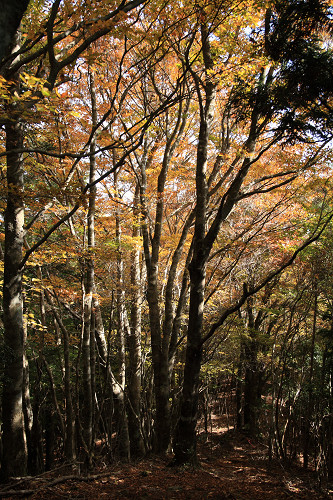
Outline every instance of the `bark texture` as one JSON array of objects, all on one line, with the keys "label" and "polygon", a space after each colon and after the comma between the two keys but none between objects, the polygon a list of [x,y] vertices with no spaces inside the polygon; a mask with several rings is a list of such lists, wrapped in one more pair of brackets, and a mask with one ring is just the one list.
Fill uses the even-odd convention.
[{"label": "bark texture", "polygon": [[[5,360],[2,415],[3,421],[3,435],[2,439],[3,447],[2,474],[5,477],[26,475],[27,466],[27,450],[23,411],[23,392],[24,352],[24,334],[22,288],[22,270],[20,266],[22,259],[24,232],[24,212],[22,155],[10,152],[7,156],[7,181],[8,185],[7,204],[5,215],[5,242],[4,265],[3,306],[5,353]],[[23,145],[22,123],[14,120],[6,125],[6,150],[21,149]]]},{"label": "bark texture", "polygon": [[[132,251],[131,276],[131,310],[130,329],[128,339],[128,401],[129,399],[128,420],[131,457],[142,457],[145,453],[145,449],[141,427],[141,372],[142,368],[141,345],[141,303],[142,299],[140,267],[140,250],[137,248]],[[140,230],[138,222],[139,214],[139,189],[137,185],[134,202],[134,215],[135,217],[132,236],[136,239],[140,234]]]}]

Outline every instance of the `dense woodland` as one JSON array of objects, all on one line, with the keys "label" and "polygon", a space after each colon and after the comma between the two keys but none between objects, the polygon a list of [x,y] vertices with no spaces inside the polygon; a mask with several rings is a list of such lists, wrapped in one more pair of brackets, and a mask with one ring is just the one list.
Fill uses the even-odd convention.
[{"label": "dense woodland", "polygon": [[332,161],[333,107],[332,0],[198,0],[191,2],[160,0],[107,1],[83,0],[33,0],[13,2],[0,13],[0,78],[1,270],[3,281],[1,335],[1,466],[2,478],[38,474],[63,461],[84,463],[88,470],[94,465],[97,454],[109,462],[172,452],[174,464],[196,463],[196,429],[199,418],[208,422],[210,409],[227,416],[229,425],[266,443],[268,457],[313,467],[322,479],[333,476],[333,248]]}]

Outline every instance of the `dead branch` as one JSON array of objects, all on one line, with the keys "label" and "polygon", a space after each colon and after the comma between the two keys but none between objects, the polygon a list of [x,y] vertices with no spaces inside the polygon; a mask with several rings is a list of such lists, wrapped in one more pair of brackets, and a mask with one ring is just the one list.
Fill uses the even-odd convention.
[{"label": "dead branch", "polygon": [[16,489],[7,490],[9,489],[0,490],[0,498],[6,498],[15,496],[22,497],[26,497],[41,491],[47,489],[51,488],[57,485],[68,481],[87,482],[102,478],[110,475],[110,471],[98,474],[85,476],[77,475],[71,475],[59,477],[48,482],[44,482],[41,486],[30,489],[14,490]]}]

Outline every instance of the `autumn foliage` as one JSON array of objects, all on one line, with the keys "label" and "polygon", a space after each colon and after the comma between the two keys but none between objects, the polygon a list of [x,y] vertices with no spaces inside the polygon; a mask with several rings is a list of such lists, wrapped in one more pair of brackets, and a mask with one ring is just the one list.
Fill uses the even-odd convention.
[{"label": "autumn foliage", "polygon": [[267,443],[267,457],[291,462],[301,460],[305,468],[312,467],[322,480],[332,477],[332,298],[331,294],[332,144],[332,2],[201,1],[194,3],[148,1],[112,2],[31,0],[2,63],[0,82],[1,109],[0,163],[1,173],[1,272],[3,276],[2,467],[3,477],[38,474],[60,462],[83,463],[87,471],[100,460],[141,458],[153,451],[163,455],[174,452],[173,464],[197,463],[196,440],[198,420],[207,428],[211,412],[229,420],[227,424],[248,437]]}]

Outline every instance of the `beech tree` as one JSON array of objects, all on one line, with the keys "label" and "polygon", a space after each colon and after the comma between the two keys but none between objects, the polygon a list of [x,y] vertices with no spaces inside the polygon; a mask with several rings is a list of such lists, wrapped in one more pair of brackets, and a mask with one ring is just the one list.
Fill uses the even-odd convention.
[{"label": "beech tree", "polygon": [[[3,449],[2,472],[4,476],[23,475],[26,471],[27,453],[22,408],[24,339],[22,293],[22,272],[29,255],[47,239],[48,235],[32,246],[25,256],[23,256],[24,226],[23,176],[24,168],[22,161],[23,138],[21,102],[7,104],[6,143],[8,195],[6,213],[4,272],[4,307],[5,343],[8,352],[5,365],[3,400]],[[77,21],[72,6],[65,4],[62,11],[60,0],[53,3],[42,24],[41,33],[26,39],[22,46],[18,44],[13,48],[11,56],[6,64],[5,80],[17,82],[12,90],[12,94],[16,88],[16,95],[20,95],[20,70],[33,61],[35,65],[37,78],[44,75],[35,98],[47,94],[54,88],[60,74],[78,59],[81,54],[94,42],[111,31],[112,27],[106,23],[122,13],[128,13],[144,2],[138,1],[116,5],[114,10],[91,20],[87,17],[82,21]],[[66,46],[66,38],[78,35],[73,42]],[[86,33],[86,27],[90,33],[88,37],[79,32],[83,29]],[[82,202],[78,201],[72,213],[79,208]],[[49,230],[50,235],[58,227],[59,223]],[[57,35],[53,35],[55,22],[57,22]],[[44,60],[47,55],[49,64],[44,65]],[[23,92],[22,106],[25,106],[25,97]],[[62,222],[69,219],[71,214],[66,216]],[[86,147],[90,145],[93,134]],[[88,184],[84,190],[90,189]],[[121,158],[120,164],[125,160]],[[79,153],[78,158],[83,156]]]},{"label": "beech tree", "polygon": [[[213,79],[214,65],[207,21],[204,12],[201,24],[201,43],[205,74],[204,80],[199,78],[195,72],[191,73],[196,83],[200,109],[200,128],[198,140],[196,172],[196,211],[194,241],[194,253],[189,267],[191,287],[185,370],[180,418],[177,425],[175,439],[175,461],[181,463],[196,459],[195,442],[195,431],[197,420],[199,378],[203,344],[210,336],[212,332],[202,339],[206,269],[209,256],[222,224],[239,201],[246,177],[256,160],[276,142],[291,137],[302,137],[303,141],[311,126],[307,120],[306,112],[302,113],[303,108],[308,103],[296,101],[292,103],[292,111],[283,108],[283,101],[277,101],[277,106],[269,101],[270,92],[274,81],[273,65],[268,63],[259,74],[250,91],[251,98],[248,109],[249,125],[247,138],[243,146],[243,158],[238,171],[224,192],[216,214],[212,219],[207,230],[207,183],[206,176],[209,136],[212,126],[214,111],[214,103],[217,86]],[[324,8],[320,23],[313,18],[310,11],[308,19],[312,32],[322,26],[322,18],[327,19],[328,11]],[[269,137],[269,125],[273,119],[278,122],[276,133]],[[269,36],[270,23],[270,12],[265,20],[266,40]],[[303,25],[298,33],[305,41],[308,35]],[[310,88],[311,95],[321,101],[321,93]],[[330,131],[322,135],[324,143],[330,139]],[[290,74],[286,68],[283,78],[288,78],[294,72],[292,67]],[[330,65],[330,56],[323,50],[323,57],[327,57],[326,64]],[[220,327],[228,314],[224,313],[218,323]],[[243,298],[253,293],[245,288]],[[277,31],[283,23],[282,17],[277,24]],[[291,23],[288,28],[300,29]],[[235,306],[235,310],[241,305],[242,299]],[[266,135],[266,144],[262,142]],[[316,119],[315,113],[311,118]],[[323,120],[321,115],[318,120]],[[310,39],[308,43],[314,42]]]}]

